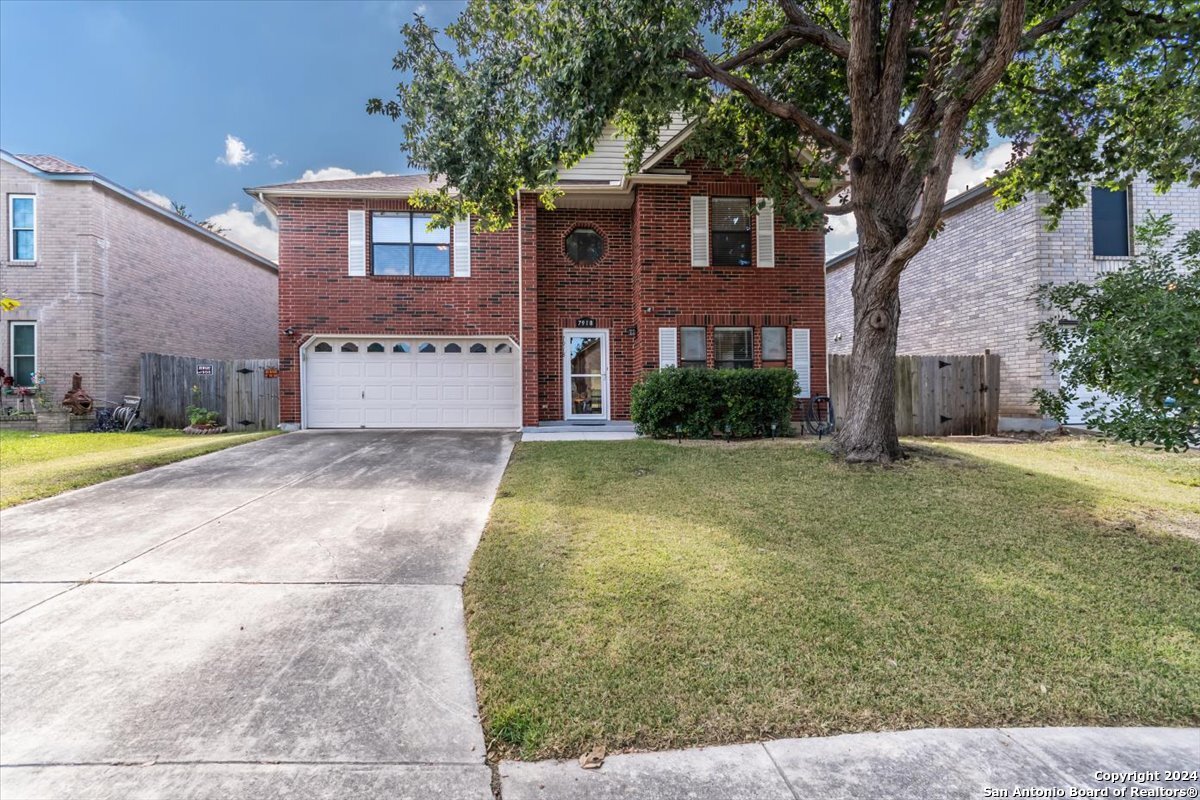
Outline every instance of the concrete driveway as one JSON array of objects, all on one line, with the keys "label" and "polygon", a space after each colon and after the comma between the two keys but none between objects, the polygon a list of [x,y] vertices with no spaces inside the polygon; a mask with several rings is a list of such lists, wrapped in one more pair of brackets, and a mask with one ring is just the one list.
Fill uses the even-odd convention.
[{"label": "concrete driveway", "polygon": [[305,432],[268,439],[0,512],[0,795],[6,799],[56,797],[169,798],[288,797],[491,798],[490,781],[466,647],[460,586],[517,434],[470,432]]}]

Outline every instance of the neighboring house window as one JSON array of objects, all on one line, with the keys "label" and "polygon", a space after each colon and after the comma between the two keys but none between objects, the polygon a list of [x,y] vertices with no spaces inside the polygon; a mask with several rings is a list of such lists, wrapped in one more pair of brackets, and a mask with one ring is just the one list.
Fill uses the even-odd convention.
[{"label": "neighboring house window", "polygon": [[786,363],[786,329],[782,327],[762,327],[761,335],[762,361],[766,364],[772,362],[778,362],[778,364],[773,363],[769,365],[776,366]]},{"label": "neighboring house window", "polygon": [[680,367],[703,367],[707,366],[706,341],[706,329],[702,327],[684,327],[680,329],[681,351],[681,357],[679,363]]},{"label": "neighboring house window", "polygon": [[714,331],[714,365],[718,368],[753,368],[752,329],[748,327],[716,327]]},{"label": "neighboring house window", "polygon": [[11,261],[32,262],[36,260],[35,197],[31,195],[9,195],[9,233],[10,251],[9,256]]},{"label": "neighboring house window", "polygon": [[372,214],[371,227],[372,257],[372,274],[377,275],[422,276],[437,276],[446,277],[450,276],[450,232],[448,228],[426,229],[432,216],[408,212],[377,212]]},{"label": "neighboring house window", "polygon": [[711,200],[712,258],[711,263],[715,266],[749,266],[751,262],[751,219],[753,211],[753,203],[751,198],[722,198],[718,197]]},{"label": "neighboring house window", "polygon": [[1128,190],[1113,191],[1095,186],[1092,190],[1092,231],[1094,256],[1105,256],[1126,257],[1130,255],[1129,196]]},{"label": "neighboring house window", "polygon": [[37,369],[36,346],[36,323],[30,322],[11,322],[10,327],[10,361],[14,383],[19,386],[33,386],[33,374]]},{"label": "neighboring house window", "polygon": [[597,231],[589,228],[577,228],[568,235],[565,242],[565,251],[568,258],[573,262],[585,264],[592,264],[598,262],[604,253],[604,244],[603,239]]}]

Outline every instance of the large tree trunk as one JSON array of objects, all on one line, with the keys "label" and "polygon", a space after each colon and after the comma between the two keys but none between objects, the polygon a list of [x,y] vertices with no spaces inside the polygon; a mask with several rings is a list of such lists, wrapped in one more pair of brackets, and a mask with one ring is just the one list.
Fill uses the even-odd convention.
[{"label": "large tree trunk", "polygon": [[844,408],[835,409],[844,422],[834,442],[837,450],[848,462],[888,463],[904,457],[898,438],[895,420],[895,361],[900,310],[897,269],[890,262],[890,246],[860,246],[855,268],[853,287],[854,309],[854,334],[850,366],[849,396]]}]

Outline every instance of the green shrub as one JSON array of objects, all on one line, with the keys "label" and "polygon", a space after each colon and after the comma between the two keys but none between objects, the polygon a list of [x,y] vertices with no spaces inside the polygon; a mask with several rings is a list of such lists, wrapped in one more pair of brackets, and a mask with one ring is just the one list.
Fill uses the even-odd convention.
[{"label": "green shrub", "polygon": [[631,416],[640,434],[660,438],[670,437],[705,438],[728,431],[732,436],[740,438],[772,435],[771,423],[777,423],[776,435],[790,434],[796,377],[792,369],[704,369],[671,367],[647,374],[632,390]]}]

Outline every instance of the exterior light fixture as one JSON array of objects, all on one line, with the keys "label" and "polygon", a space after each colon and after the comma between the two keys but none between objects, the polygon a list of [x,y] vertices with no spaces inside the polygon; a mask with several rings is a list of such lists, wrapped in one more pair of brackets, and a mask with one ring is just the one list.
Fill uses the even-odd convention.
[{"label": "exterior light fixture", "polygon": [[295,332],[294,328],[289,326],[284,331],[284,333],[288,336],[292,336],[296,333]]}]

